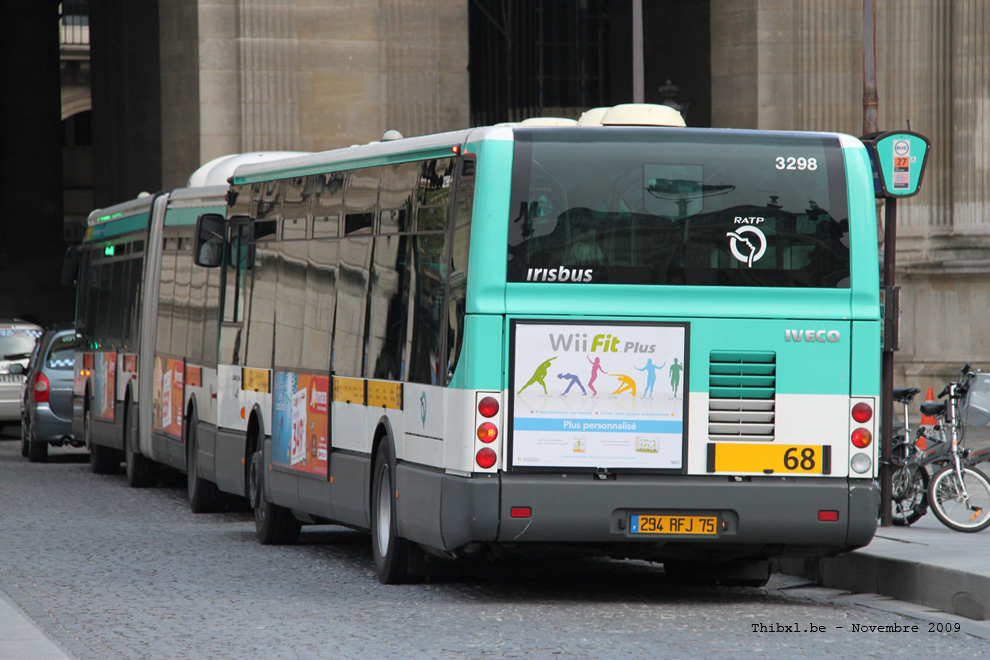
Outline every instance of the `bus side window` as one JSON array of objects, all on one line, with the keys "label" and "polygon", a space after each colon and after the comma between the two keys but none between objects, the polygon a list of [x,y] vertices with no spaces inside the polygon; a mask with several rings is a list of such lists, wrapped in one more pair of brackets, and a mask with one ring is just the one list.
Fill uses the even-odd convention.
[{"label": "bus side window", "polygon": [[298,177],[284,183],[284,198],[282,204],[281,214],[284,219],[280,239],[285,240],[303,239],[308,238],[308,228],[315,177]]},{"label": "bus side window", "polygon": [[447,233],[429,233],[413,235],[411,296],[410,301],[413,316],[411,344],[408,359],[408,380],[419,383],[440,384],[445,377],[446,367],[441,355],[441,325],[445,308],[444,299],[446,274],[443,260]]},{"label": "bus side window", "polygon": [[474,192],[474,180],[464,181],[462,173],[462,179],[457,188],[453,224],[453,235],[450,253],[450,286],[447,307],[447,351],[448,355],[447,374],[445,384],[449,384],[458,363],[463,336],[466,307],[466,286],[468,267],[468,255]]},{"label": "bus side window", "polygon": [[308,358],[303,352],[303,336],[305,316],[308,248],[306,242],[289,240],[272,246],[277,248],[277,280],[275,302],[275,329],[277,337],[274,360],[275,368],[285,368],[293,370],[304,368]]},{"label": "bus side window", "polygon": [[336,304],[337,272],[340,241],[334,240],[309,241],[306,282],[306,294],[302,341],[304,359],[310,369],[330,370],[330,351]]},{"label": "bus side window", "polygon": [[344,235],[356,234],[370,235],[373,231],[381,177],[381,167],[371,167],[354,170],[347,173],[344,197]]},{"label": "bus side window", "polygon": [[332,369],[336,375],[346,377],[360,377],[362,373],[371,260],[372,256],[372,237],[367,234],[340,239],[337,279],[336,304],[333,339],[333,360]]},{"label": "bus side window", "polygon": [[382,182],[379,196],[380,218],[379,233],[384,234],[410,231],[411,225],[413,200],[419,176],[420,165],[417,161],[390,165],[382,167]]},{"label": "bus side window", "polygon": [[252,252],[254,259],[250,269],[244,271],[251,282],[245,288],[250,303],[246,312],[248,328],[246,334],[247,340],[243,349],[245,356],[244,364],[251,367],[270,368],[272,364],[272,357],[276,294],[276,285],[278,272],[276,259],[278,244],[272,241],[256,243]]},{"label": "bus side window", "polygon": [[330,238],[337,237],[339,220],[342,212],[344,175],[341,171],[332,173],[316,175],[314,181],[314,197],[312,205],[312,213],[314,217],[313,238]]},{"label": "bus side window", "polygon": [[156,352],[167,354],[171,352],[172,321],[173,311],[175,307],[174,302],[177,251],[178,238],[166,236],[163,240],[163,248],[160,273],[160,279],[157,314]]},{"label": "bus side window", "polygon": [[409,289],[409,235],[383,235],[375,238],[370,288],[370,301],[366,353],[368,362],[365,372],[365,377],[395,380],[401,379],[402,352],[406,338]]},{"label": "bus side window", "polygon": [[240,325],[244,318],[249,275],[247,254],[249,247],[250,225],[239,223],[229,226],[227,246],[224,262],[223,324],[220,330],[220,338],[219,355],[222,362],[230,364],[240,364],[242,329]]},{"label": "bus side window", "polygon": [[193,264],[192,259],[192,237],[188,234],[176,239],[175,272],[175,281],[173,297],[172,318],[172,335],[170,352],[174,355],[185,355],[190,327],[190,300]]},{"label": "bus side window", "polygon": [[191,360],[203,360],[207,358],[203,351],[206,316],[206,301],[208,277],[215,269],[193,267],[192,254],[192,239],[187,239],[188,247],[180,257],[185,263],[189,271],[188,318],[188,328],[184,355]]}]

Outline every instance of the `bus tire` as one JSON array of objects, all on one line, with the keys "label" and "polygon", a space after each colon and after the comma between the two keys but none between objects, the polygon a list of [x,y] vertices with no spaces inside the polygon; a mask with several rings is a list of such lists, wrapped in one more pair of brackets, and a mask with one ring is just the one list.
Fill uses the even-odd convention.
[{"label": "bus tire", "polygon": [[264,493],[263,471],[264,463],[262,450],[257,450],[252,456],[250,468],[249,497],[254,508],[254,513],[257,539],[261,545],[284,545],[293,544],[298,540],[301,524],[288,509],[268,502]]},{"label": "bus tire", "polygon": [[94,443],[92,437],[92,414],[91,409],[87,407],[84,414],[84,434],[85,442],[90,451],[90,467],[92,472],[96,474],[113,474],[118,471],[120,462],[119,457],[116,452],[105,446]]},{"label": "bus tire", "polygon": [[387,437],[381,443],[374,465],[371,509],[372,537],[373,553],[379,580],[382,584],[401,584],[409,582],[411,578],[409,568],[410,542],[400,537],[397,532],[394,479],[395,471],[395,461],[392,455],[391,443]]},{"label": "bus tire", "polygon": [[125,457],[125,471],[128,485],[133,488],[144,488],[156,485],[158,478],[157,465],[149,459],[138,453],[134,445],[137,438],[136,418],[129,400],[125,408],[125,418],[123,428],[124,436],[123,440]]},{"label": "bus tire", "polygon": [[198,447],[196,437],[196,427],[198,423],[198,414],[194,408],[188,419],[186,430],[187,440],[187,491],[190,508],[193,513],[210,513],[219,511],[222,507],[223,499],[221,494],[215,483],[200,477],[198,469]]}]

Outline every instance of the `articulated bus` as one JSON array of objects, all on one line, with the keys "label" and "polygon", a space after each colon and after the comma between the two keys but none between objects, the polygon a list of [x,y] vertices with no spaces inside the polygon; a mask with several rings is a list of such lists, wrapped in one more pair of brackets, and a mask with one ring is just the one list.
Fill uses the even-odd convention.
[{"label": "articulated bus", "polygon": [[[227,177],[238,164],[292,156],[299,152],[230,155],[210,161],[191,176],[188,188],[148,195],[89,214],[83,245],[68,254],[67,273],[77,281],[75,378],[73,396],[73,431],[89,447],[92,471],[99,473],[116,472],[124,460],[129,484],[138,488],[156,484],[159,465],[186,471],[189,465],[196,467],[196,454],[185,451],[193,438],[187,417],[215,423],[216,353],[220,272],[194,267],[192,257],[193,232],[198,216],[227,209]],[[219,505],[219,494],[211,480],[190,478],[190,499],[193,510],[208,510]]]},{"label": "articulated bus", "polygon": [[[169,435],[196,415],[199,468],[187,469],[221,491],[250,497],[261,543],[292,543],[305,523],[336,523],[369,531],[380,581],[403,582],[429,557],[449,558],[517,551],[577,552],[662,561],[669,570],[747,585],[766,582],[771,557],[829,555],[867,544],[875,534],[878,510],[876,421],[880,382],[881,332],[876,221],[870,160],[861,141],[843,134],[683,128],[653,125],[633,108],[618,106],[572,126],[506,125],[389,141],[236,168],[222,213],[205,210],[198,220],[192,258],[210,276],[183,271],[160,285],[184,291],[193,280],[220,287],[189,318],[217,307],[217,332],[215,408],[163,411],[184,392],[209,387],[206,371],[213,357],[187,358],[166,333],[159,320],[154,382],[162,386],[141,396],[163,410],[159,429]],[[150,459],[177,465],[182,445],[166,453],[148,447]]]}]

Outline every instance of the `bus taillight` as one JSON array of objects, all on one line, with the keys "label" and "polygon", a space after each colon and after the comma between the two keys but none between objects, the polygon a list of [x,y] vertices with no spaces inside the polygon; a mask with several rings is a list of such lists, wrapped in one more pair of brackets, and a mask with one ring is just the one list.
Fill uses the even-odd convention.
[{"label": "bus taillight", "polygon": [[872,435],[866,428],[857,428],[852,432],[851,439],[852,444],[859,448],[865,448],[869,446],[872,440]]},{"label": "bus taillight", "polygon": [[484,447],[477,452],[476,457],[476,462],[481,468],[488,469],[494,466],[496,461],[496,454],[494,450],[488,447]]},{"label": "bus taillight", "polygon": [[866,423],[872,418],[873,412],[872,408],[867,402],[859,402],[854,405],[851,412],[852,418],[858,423]]},{"label": "bus taillight", "polygon": [[486,418],[490,418],[497,414],[499,410],[499,406],[498,401],[493,397],[487,396],[482,398],[478,405],[478,410],[480,414]]},{"label": "bus taillight", "polygon": [[490,422],[484,422],[478,428],[477,433],[478,439],[485,443],[491,443],[498,437],[498,431],[495,425]]},{"label": "bus taillight", "polygon": [[475,462],[477,467],[484,470],[497,469],[499,461],[498,453],[501,441],[502,418],[500,398],[497,392],[475,392],[474,432],[476,440],[473,448],[475,452]]}]

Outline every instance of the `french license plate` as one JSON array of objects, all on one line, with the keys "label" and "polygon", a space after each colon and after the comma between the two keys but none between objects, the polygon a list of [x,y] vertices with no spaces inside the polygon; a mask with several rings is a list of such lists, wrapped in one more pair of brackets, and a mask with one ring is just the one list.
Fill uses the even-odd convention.
[{"label": "french license plate", "polygon": [[716,535],[718,530],[718,516],[647,515],[632,515],[630,521],[630,533],[635,534],[668,534],[691,535]]},{"label": "french license plate", "polygon": [[709,445],[708,472],[762,473],[767,474],[830,474],[830,447],[817,445],[791,445],[715,443]]}]

